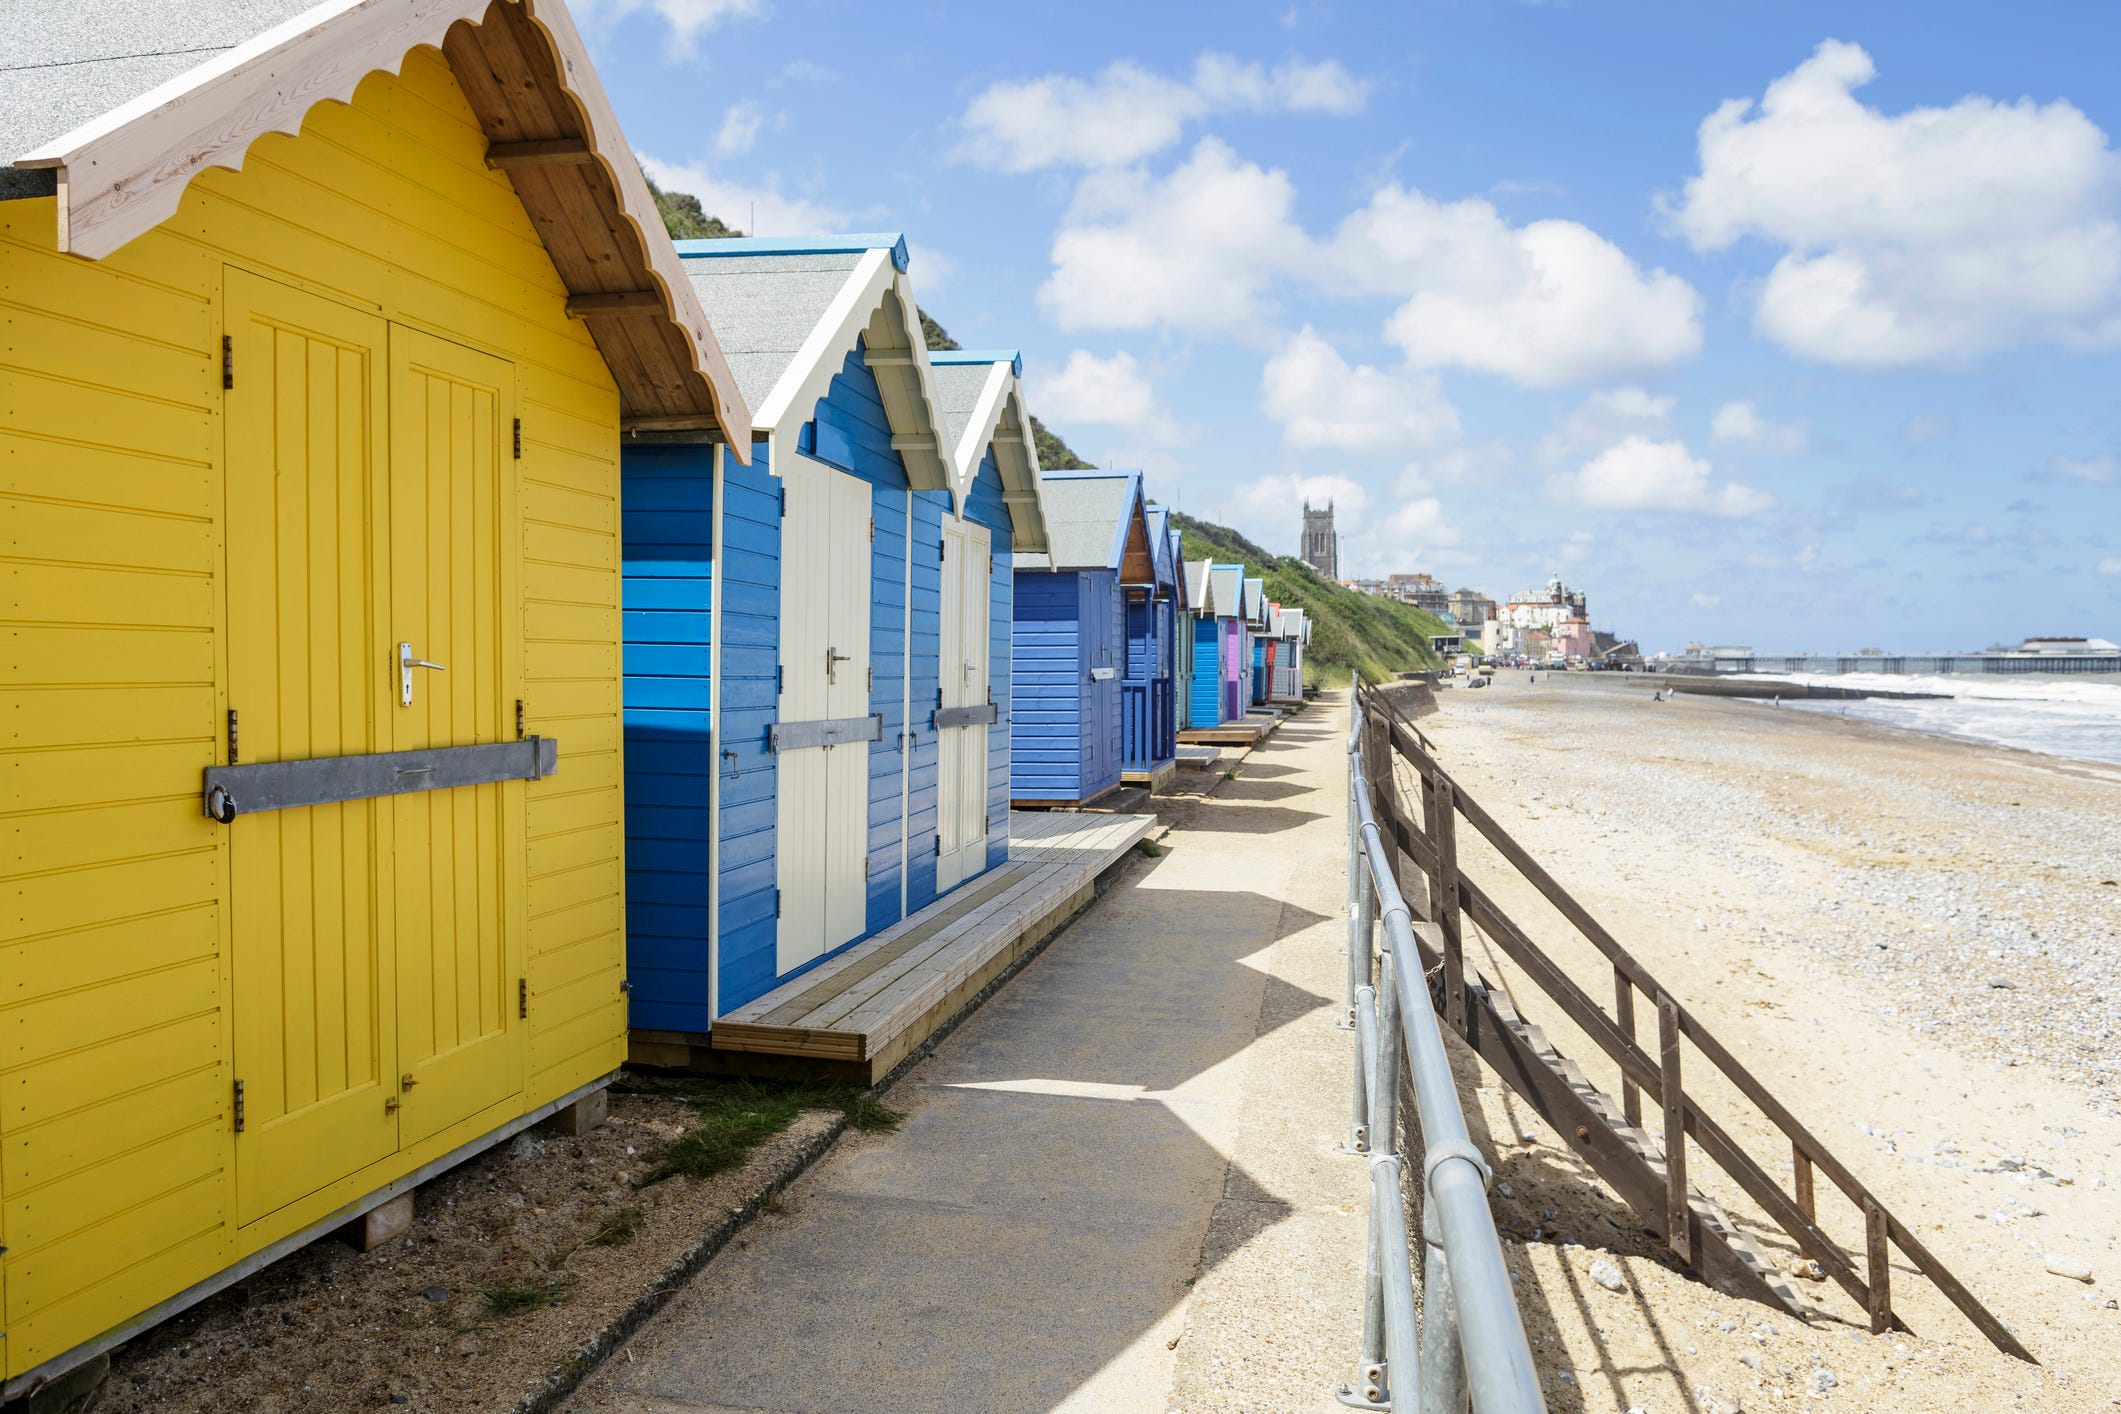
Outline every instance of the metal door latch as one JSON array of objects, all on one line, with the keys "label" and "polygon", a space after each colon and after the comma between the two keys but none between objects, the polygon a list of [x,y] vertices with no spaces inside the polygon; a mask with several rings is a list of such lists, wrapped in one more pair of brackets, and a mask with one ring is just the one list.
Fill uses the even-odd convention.
[{"label": "metal door latch", "polygon": [[853,655],[847,655],[839,654],[836,649],[828,647],[826,655],[826,667],[828,684],[836,683],[836,663],[842,661],[852,661]]},{"label": "metal door latch", "polygon": [[445,665],[413,657],[413,651],[409,642],[401,642],[398,646],[398,654],[401,684],[401,706],[411,706],[413,702],[413,682],[412,673],[415,668],[446,671]]}]

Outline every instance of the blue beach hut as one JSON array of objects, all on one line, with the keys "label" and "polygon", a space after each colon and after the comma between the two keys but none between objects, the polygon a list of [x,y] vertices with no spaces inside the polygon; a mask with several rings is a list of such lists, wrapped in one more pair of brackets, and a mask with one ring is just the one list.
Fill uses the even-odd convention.
[{"label": "blue beach hut", "polygon": [[1176,764],[1175,682],[1173,665],[1177,607],[1183,597],[1183,584],[1169,538],[1169,512],[1153,505],[1146,510],[1153,583],[1127,589],[1127,648],[1122,690],[1123,744],[1123,781],[1161,787]]},{"label": "blue beach hut", "polygon": [[1252,705],[1265,705],[1267,693],[1267,643],[1269,627],[1269,611],[1263,579],[1248,577],[1244,581],[1245,622],[1248,647],[1244,660],[1247,666],[1247,702]]},{"label": "blue beach hut", "polygon": [[1045,474],[1041,488],[1051,553],[1019,555],[1016,562],[1011,799],[1025,805],[1068,806],[1090,802],[1121,785],[1124,768],[1123,678],[1127,659],[1127,598],[1130,590],[1153,591],[1154,562],[1139,471]]},{"label": "blue beach hut", "polygon": [[1214,563],[1204,560],[1183,561],[1188,589],[1188,615],[1191,639],[1184,729],[1203,730],[1214,728],[1223,722],[1222,668],[1220,658],[1221,628],[1216,607],[1216,577]]},{"label": "blue beach hut", "polygon": [[933,900],[941,819],[978,820],[980,838],[955,837],[964,880],[1006,857],[1006,817],[988,811],[986,770],[953,782],[979,808],[943,812],[936,674],[945,624],[971,637],[952,651],[972,665],[952,682],[961,700],[986,701],[985,665],[1008,658],[991,636],[999,574],[945,576],[944,548],[1035,529],[1035,472],[1028,515],[1009,507],[999,485],[968,485],[925,347],[900,236],[678,242],[684,269],[756,415],[749,467],[694,431],[645,429],[626,445],[622,466],[629,976],[636,1056],[705,1041],[714,1020]]}]

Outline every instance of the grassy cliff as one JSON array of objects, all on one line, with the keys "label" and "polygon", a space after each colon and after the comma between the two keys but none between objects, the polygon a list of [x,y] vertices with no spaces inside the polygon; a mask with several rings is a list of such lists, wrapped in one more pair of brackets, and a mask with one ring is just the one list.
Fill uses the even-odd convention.
[{"label": "grassy cliff", "polygon": [[1404,604],[1351,590],[1325,579],[1296,558],[1274,556],[1232,529],[1176,513],[1173,520],[1181,528],[1185,558],[1246,563],[1252,575],[1264,579],[1268,600],[1302,608],[1312,622],[1312,639],[1306,655],[1306,677],[1311,682],[1345,682],[1355,670],[1371,681],[1388,681],[1402,671],[1437,667],[1438,659],[1428,644],[1428,635],[1447,631],[1437,617]]}]

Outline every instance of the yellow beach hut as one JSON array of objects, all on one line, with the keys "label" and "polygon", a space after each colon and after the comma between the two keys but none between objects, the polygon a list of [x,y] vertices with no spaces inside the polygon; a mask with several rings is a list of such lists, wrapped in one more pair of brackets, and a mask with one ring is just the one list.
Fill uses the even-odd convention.
[{"label": "yellow beach hut", "polygon": [[748,458],[751,420],[560,0],[12,0],[0,22],[0,902],[0,1398],[20,1393],[515,1130],[593,1095],[625,1055],[619,453],[628,430],[706,432]]}]

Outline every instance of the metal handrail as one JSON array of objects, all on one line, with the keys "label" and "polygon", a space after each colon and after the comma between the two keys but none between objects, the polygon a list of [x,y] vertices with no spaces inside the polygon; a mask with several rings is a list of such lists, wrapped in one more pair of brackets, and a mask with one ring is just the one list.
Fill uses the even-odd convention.
[{"label": "metal handrail", "polygon": [[[1342,1403],[1363,1408],[1457,1414],[1470,1402],[1478,1414],[1543,1414],[1546,1409],[1487,1198],[1491,1172],[1469,1135],[1421,963],[1413,923],[1372,812],[1361,748],[1364,716],[1359,694],[1351,694],[1348,836],[1349,906],[1348,1021],[1357,1042],[1349,1152],[1369,1157],[1371,1197],[1363,1346],[1354,1379],[1337,1391]],[[1423,1310],[1417,1329],[1411,1253],[1401,1196],[1402,1156],[1397,1153],[1401,1048],[1413,1083],[1413,1114],[1423,1148]]]}]

